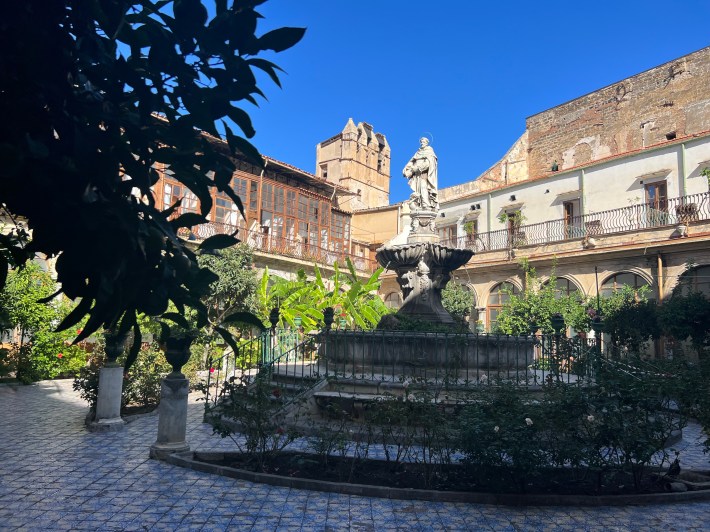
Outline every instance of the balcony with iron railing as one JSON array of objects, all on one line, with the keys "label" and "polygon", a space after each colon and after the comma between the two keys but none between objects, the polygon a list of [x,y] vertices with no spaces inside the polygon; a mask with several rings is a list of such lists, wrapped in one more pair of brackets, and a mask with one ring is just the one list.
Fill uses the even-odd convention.
[{"label": "balcony with iron railing", "polygon": [[710,219],[710,191],[651,203],[646,203],[582,215],[564,219],[559,219],[470,235],[442,241],[442,245],[470,249],[478,253],[503,250],[525,246],[542,245],[590,237],[597,237],[633,231],[666,227]]},{"label": "balcony with iron railing", "polygon": [[233,234],[238,230],[236,237],[255,251],[304,261],[332,267],[335,262],[340,267],[346,267],[346,259],[350,259],[357,271],[365,273],[372,273],[378,265],[374,260],[342,251],[338,251],[303,241],[297,238],[291,238],[276,235],[262,231],[246,230],[230,224],[215,222],[209,222],[187,229],[181,230],[178,234],[189,241],[200,242],[216,234]]}]

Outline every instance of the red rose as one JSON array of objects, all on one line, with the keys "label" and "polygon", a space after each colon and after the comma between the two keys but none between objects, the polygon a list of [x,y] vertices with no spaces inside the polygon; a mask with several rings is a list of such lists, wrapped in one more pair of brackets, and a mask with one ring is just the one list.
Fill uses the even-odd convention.
[{"label": "red rose", "polygon": [[277,388],[272,391],[272,395],[277,398],[279,398],[281,395],[281,390]]},{"label": "red rose", "polygon": [[215,368],[213,367],[212,366],[209,370],[210,373],[214,373],[215,372]]},{"label": "red rose", "polygon": [[63,353],[58,353],[57,356],[59,359],[63,358]]}]

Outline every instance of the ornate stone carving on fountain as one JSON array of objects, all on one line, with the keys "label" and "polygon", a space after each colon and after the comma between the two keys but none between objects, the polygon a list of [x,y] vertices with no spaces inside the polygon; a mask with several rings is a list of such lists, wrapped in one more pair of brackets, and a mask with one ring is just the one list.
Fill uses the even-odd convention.
[{"label": "ornate stone carving on fountain", "polygon": [[398,282],[403,294],[403,304],[397,313],[410,315],[436,323],[454,324],[454,320],[441,304],[441,292],[451,278],[451,272],[467,262],[473,255],[473,251],[464,249],[450,248],[434,243],[417,243],[381,248],[377,251],[376,258],[381,265],[396,272]]},{"label": "ornate stone carving on fountain", "polygon": [[438,212],[437,186],[438,160],[427,138],[421,138],[420,147],[404,168],[403,173],[413,191],[409,201],[411,212],[411,230],[406,244],[383,247],[377,250],[376,258],[382,266],[397,273],[397,279],[403,294],[403,304],[397,313],[410,315],[436,323],[454,324],[454,320],[441,304],[441,292],[451,278],[451,272],[465,264],[474,255],[472,250],[452,248],[438,244],[439,238],[436,232],[435,223]]}]

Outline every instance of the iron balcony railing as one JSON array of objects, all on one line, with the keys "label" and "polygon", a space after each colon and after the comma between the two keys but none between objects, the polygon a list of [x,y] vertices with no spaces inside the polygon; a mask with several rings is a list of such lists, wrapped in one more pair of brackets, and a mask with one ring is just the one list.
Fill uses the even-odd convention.
[{"label": "iron balcony railing", "polygon": [[564,219],[560,219],[471,235],[445,240],[440,243],[453,247],[472,249],[478,253],[531,245],[538,245],[580,238],[613,234],[636,230],[678,225],[678,224],[710,219],[710,192],[701,193],[593,213]]},{"label": "iron balcony railing", "polygon": [[310,262],[331,266],[335,263],[342,267],[346,265],[346,259],[350,258],[357,271],[372,273],[377,267],[376,261],[349,253],[335,250],[315,244],[301,241],[297,238],[290,238],[261,231],[248,231],[230,224],[215,222],[210,222],[195,226],[179,235],[185,238],[200,241],[217,234],[233,234],[238,230],[237,237],[256,251],[290,257]]}]

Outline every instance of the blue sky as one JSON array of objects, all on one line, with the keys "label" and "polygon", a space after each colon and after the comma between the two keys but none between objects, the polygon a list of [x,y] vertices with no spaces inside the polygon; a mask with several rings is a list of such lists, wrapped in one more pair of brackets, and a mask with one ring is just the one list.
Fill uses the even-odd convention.
[{"label": "blue sky", "polygon": [[306,36],[296,47],[270,58],[288,72],[282,77],[283,91],[265,82],[263,87],[269,100],[258,108],[248,107],[258,134],[252,141],[265,154],[313,173],[315,169],[315,145],[341,131],[348,118],[371,123],[377,132],[385,133],[392,150],[391,203],[406,199],[411,192],[400,172],[418,146],[418,138],[427,132],[433,134],[433,146],[439,158],[439,187],[444,187],[472,180],[498,160],[524,131],[527,117],[681,56],[710,45],[710,0],[648,1],[544,2],[501,2],[393,0],[271,0],[258,8],[265,18],[260,25],[261,33],[279,26],[306,26]]}]

